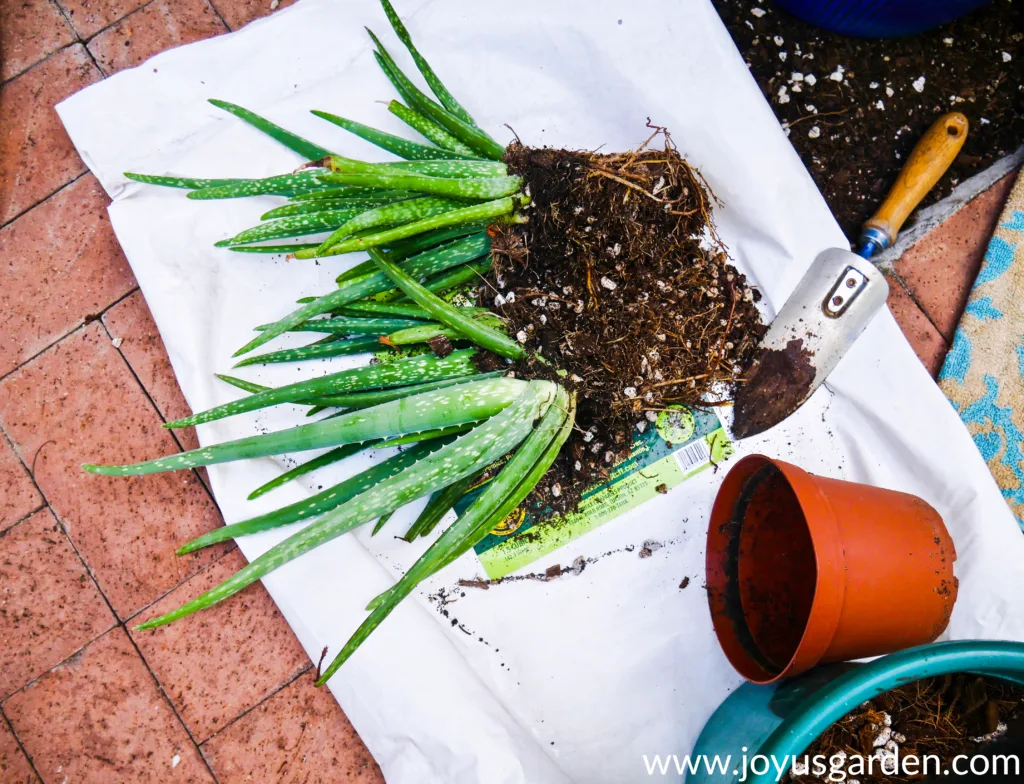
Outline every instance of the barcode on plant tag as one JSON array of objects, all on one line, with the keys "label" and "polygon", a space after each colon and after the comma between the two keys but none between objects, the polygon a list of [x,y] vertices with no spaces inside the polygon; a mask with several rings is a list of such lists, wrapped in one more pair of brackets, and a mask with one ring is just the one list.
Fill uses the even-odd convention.
[{"label": "barcode on plant tag", "polygon": [[676,458],[684,472],[687,472],[694,468],[702,466],[710,462],[710,450],[706,441],[702,438],[685,446],[674,453]]}]

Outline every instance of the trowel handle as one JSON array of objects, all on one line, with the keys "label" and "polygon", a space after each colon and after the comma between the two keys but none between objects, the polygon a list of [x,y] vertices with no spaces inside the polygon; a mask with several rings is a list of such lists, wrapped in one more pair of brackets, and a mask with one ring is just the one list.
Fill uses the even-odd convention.
[{"label": "trowel handle", "polygon": [[968,120],[961,112],[951,112],[940,117],[928,130],[915,147],[882,205],[873,217],[864,224],[861,239],[862,245],[875,244],[878,250],[887,247],[894,241],[905,220],[946,171],[962,148],[968,131]]}]

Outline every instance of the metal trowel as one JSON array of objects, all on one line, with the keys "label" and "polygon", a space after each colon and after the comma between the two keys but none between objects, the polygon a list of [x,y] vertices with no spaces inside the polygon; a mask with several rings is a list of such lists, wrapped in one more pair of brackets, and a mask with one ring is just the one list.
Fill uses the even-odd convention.
[{"label": "metal trowel", "polygon": [[872,257],[893,243],[905,220],[952,163],[965,141],[969,122],[963,114],[954,112],[940,117],[917,144],[879,210],[864,224],[857,253],[837,248],[826,249],[816,259],[780,311],[762,341],[759,352],[735,398],[733,433],[738,439],[756,435],[776,425],[798,409],[824,381],[886,301],[889,287],[882,272],[871,262]]}]

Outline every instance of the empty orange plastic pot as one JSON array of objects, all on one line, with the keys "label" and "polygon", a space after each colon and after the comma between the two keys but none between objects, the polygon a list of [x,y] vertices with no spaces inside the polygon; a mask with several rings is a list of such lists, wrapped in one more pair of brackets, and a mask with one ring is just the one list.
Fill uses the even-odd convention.
[{"label": "empty orange plastic pot", "polygon": [[959,586],[953,572],[955,548],[937,511],[915,495],[811,475],[794,465],[753,454],[740,460],[725,478],[713,505],[706,554],[707,590],[715,631],[728,659],[744,678],[760,684],[801,673],[816,665],[889,653],[936,640],[948,623]]}]

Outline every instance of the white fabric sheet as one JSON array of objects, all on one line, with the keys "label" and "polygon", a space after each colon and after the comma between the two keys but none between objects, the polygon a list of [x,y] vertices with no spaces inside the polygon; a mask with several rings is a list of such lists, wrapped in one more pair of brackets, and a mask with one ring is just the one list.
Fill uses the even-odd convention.
[{"label": "white fabric sheet", "polygon": [[[536,570],[654,540],[669,543],[647,559],[622,551],[598,560],[577,576],[469,590],[446,610],[473,634],[454,628],[425,595],[481,571],[471,555],[452,565],[396,611],[329,685],[391,783],[622,782],[647,780],[642,754],[688,753],[708,715],[739,681],[716,644],[702,587],[706,518],[721,475],[707,471],[537,563]],[[260,176],[292,170],[298,157],[205,101],[212,96],[239,103],[344,154],[384,160],[388,155],[307,113],[316,107],[402,134],[402,126],[378,102],[394,95],[372,58],[363,25],[373,26],[402,64],[412,65],[373,0],[305,0],[238,32],[173,50],[75,94],[57,108],[81,154],[113,199],[111,221],[153,312],[187,401],[197,411],[238,397],[212,374],[229,370],[231,352],[250,338],[253,325],[284,315],[297,297],[330,291],[336,274],[358,260],[342,256],[314,264],[214,250],[212,243],[249,226],[279,198],[194,203],[180,191],[131,184],[123,170],[211,177]],[[681,151],[700,168],[725,206],[715,213],[720,231],[740,267],[761,286],[771,316],[820,250],[845,240],[707,0],[455,2],[402,0],[398,4],[420,46],[457,96],[499,140],[512,139],[507,123],[528,143],[612,150],[633,148],[647,136],[646,118],[670,128]],[[741,445],[740,453],[761,452],[796,463],[811,471],[916,493],[940,510],[957,544],[960,596],[948,633],[953,638],[1023,638],[1024,540],[964,427],[916,358],[887,311],[875,320],[823,389],[783,426]],[[341,538],[270,575],[265,584],[314,661],[325,644],[335,653],[364,617],[365,603],[388,585],[423,549],[363,531]],[[267,459],[210,468],[215,495],[228,523],[294,500],[359,469],[365,459],[355,458],[313,479],[247,503],[247,492],[280,471],[280,463]],[[203,445],[299,422],[303,412],[285,407],[202,426],[198,432]],[[239,374],[272,385],[343,367],[346,359],[302,367],[248,368]],[[253,559],[291,530],[244,538],[239,547]],[[900,612],[898,586],[881,612]],[[389,524],[395,531],[418,510],[408,509]]]}]

